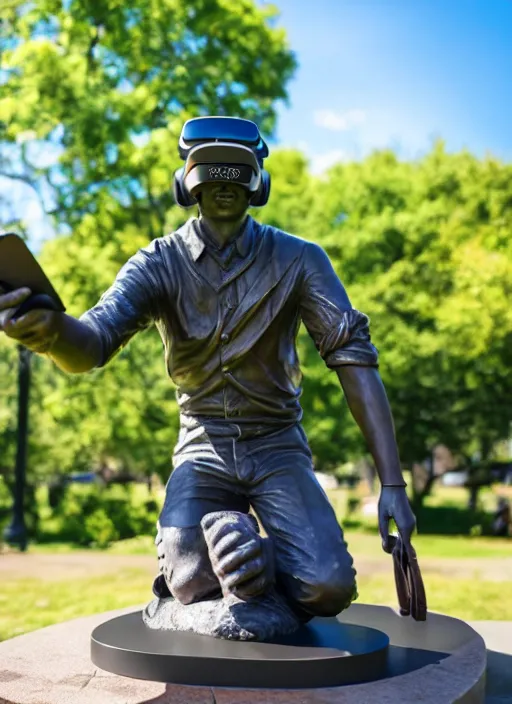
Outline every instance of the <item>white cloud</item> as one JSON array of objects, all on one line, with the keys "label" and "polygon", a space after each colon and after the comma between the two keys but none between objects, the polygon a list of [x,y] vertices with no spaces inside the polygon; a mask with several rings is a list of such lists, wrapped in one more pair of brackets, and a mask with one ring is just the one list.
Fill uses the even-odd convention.
[{"label": "white cloud", "polygon": [[311,156],[311,168],[310,166],[311,173],[318,176],[322,174],[335,164],[341,161],[346,161],[349,157],[348,153],[344,150],[338,149]]},{"label": "white cloud", "polygon": [[318,110],[314,112],[314,122],[317,126],[334,131],[346,131],[365,122],[366,118],[366,112],[361,109],[352,109],[342,112],[337,112],[333,110],[325,109],[327,110]]},{"label": "white cloud", "polygon": [[393,149],[403,159],[413,159],[430,149],[435,132],[421,116],[413,115],[410,112],[387,108],[373,111],[364,125],[358,128],[356,137],[358,149],[363,157],[372,151],[378,149]]}]

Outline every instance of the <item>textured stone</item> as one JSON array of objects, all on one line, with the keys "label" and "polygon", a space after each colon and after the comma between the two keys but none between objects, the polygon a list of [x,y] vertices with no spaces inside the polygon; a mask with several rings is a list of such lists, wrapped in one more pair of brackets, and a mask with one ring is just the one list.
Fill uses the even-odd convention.
[{"label": "textured stone", "polygon": [[176,686],[124,678],[104,671],[94,666],[90,659],[90,639],[91,631],[111,616],[133,612],[133,607],[66,622],[10,639],[0,643],[0,704],[103,704],[214,704],[212,688],[196,688]]},{"label": "textured stone", "polygon": [[202,635],[206,635],[233,640],[268,640],[279,634],[293,633],[300,625],[298,620],[282,598],[273,591],[261,596],[243,601],[232,595],[219,599],[184,605],[173,598],[152,600],[143,613],[143,620],[148,627],[158,630],[189,631]]}]

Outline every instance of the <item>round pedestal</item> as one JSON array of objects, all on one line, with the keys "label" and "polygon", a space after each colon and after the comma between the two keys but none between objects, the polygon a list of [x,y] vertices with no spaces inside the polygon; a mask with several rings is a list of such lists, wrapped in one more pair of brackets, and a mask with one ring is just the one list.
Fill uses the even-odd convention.
[{"label": "round pedestal", "polygon": [[106,622],[93,631],[91,641],[91,658],[93,663],[105,670],[121,675],[147,680],[188,685],[270,688],[301,688],[335,686],[368,681],[383,678],[387,674],[389,637],[384,633],[368,626],[341,623],[336,619],[316,619],[293,634],[271,643],[245,642],[218,639],[186,632],[152,630],[145,625],[140,612],[118,617]]},{"label": "round pedestal", "polygon": [[[389,638],[387,669],[382,679],[339,686],[320,686],[310,683],[305,690],[295,682],[288,688],[252,688],[246,683],[236,688],[224,686],[168,684],[118,675],[104,670],[91,662],[91,633],[119,616],[132,613],[133,622],[140,617],[140,608],[100,614],[52,626],[0,643],[0,704],[213,704],[315,704],[415,704],[419,701],[435,704],[480,704],[484,702],[486,654],[484,641],[470,626],[458,620],[437,614],[429,614],[426,622],[418,623],[409,618],[401,618],[392,608],[354,604],[337,619],[341,625],[365,627],[385,633]],[[303,648],[306,654],[314,645],[310,642],[291,645],[282,641],[276,648]],[[329,656],[342,666],[356,656],[331,652]],[[320,648],[322,659],[326,655],[325,650],[335,651],[340,644],[324,642]],[[204,672],[199,658],[196,662],[196,682],[201,681]],[[246,650],[271,644],[232,643],[233,647],[246,646]],[[280,659],[267,666],[279,669],[286,667]],[[242,660],[238,659],[231,669],[239,671]],[[220,642],[211,638],[211,645],[218,647]],[[337,637],[343,631],[333,630]],[[292,667],[297,667],[294,657]]]}]

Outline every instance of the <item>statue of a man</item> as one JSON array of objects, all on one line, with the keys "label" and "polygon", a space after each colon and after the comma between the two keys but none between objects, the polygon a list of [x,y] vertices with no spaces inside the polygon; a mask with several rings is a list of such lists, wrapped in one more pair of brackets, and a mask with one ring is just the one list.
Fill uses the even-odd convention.
[{"label": "statue of a man", "polygon": [[[186,123],[180,139],[180,153],[186,164],[175,176],[175,196],[180,206],[198,205],[199,215],[171,234],[157,239],[129,259],[97,305],[78,319],[53,311],[35,310],[16,320],[3,322],[3,332],[34,351],[48,355],[63,371],[79,374],[107,364],[135,333],[155,323],[163,340],[168,374],[177,386],[181,426],[158,528],[157,544],[160,572],[152,589],[163,600],[171,596],[184,605],[231,596],[248,603],[272,590],[284,600],[300,623],[317,616],[334,616],[348,607],[356,595],[355,570],[335,513],[314,475],[312,457],[301,422],[300,389],[301,377],[295,341],[302,320],[328,368],[336,372],[351,410],[370,448],[382,486],[379,504],[379,524],[384,549],[389,551],[388,520],[394,518],[404,543],[408,544],[416,523],[405,491],[388,400],[378,372],[378,354],[370,339],[368,317],[354,309],[324,250],[317,244],[254,221],[247,208],[266,204],[271,183],[262,163],[269,152],[254,123],[234,118],[199,118]],[[0,295],[0,311],[13,310],[29,295],[25,289]],[[261,537],[251,507],[267,534]]]}]

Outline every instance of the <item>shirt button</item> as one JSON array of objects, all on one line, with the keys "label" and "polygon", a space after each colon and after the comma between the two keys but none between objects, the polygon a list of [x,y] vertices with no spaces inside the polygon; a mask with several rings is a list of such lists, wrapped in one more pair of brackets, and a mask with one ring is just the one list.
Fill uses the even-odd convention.
[{"label": "shirt button", "polygon": [[227,333],[222,333],[221,336],[221,340],[224,344],[225,343],[229,340],[229,334]]}]

